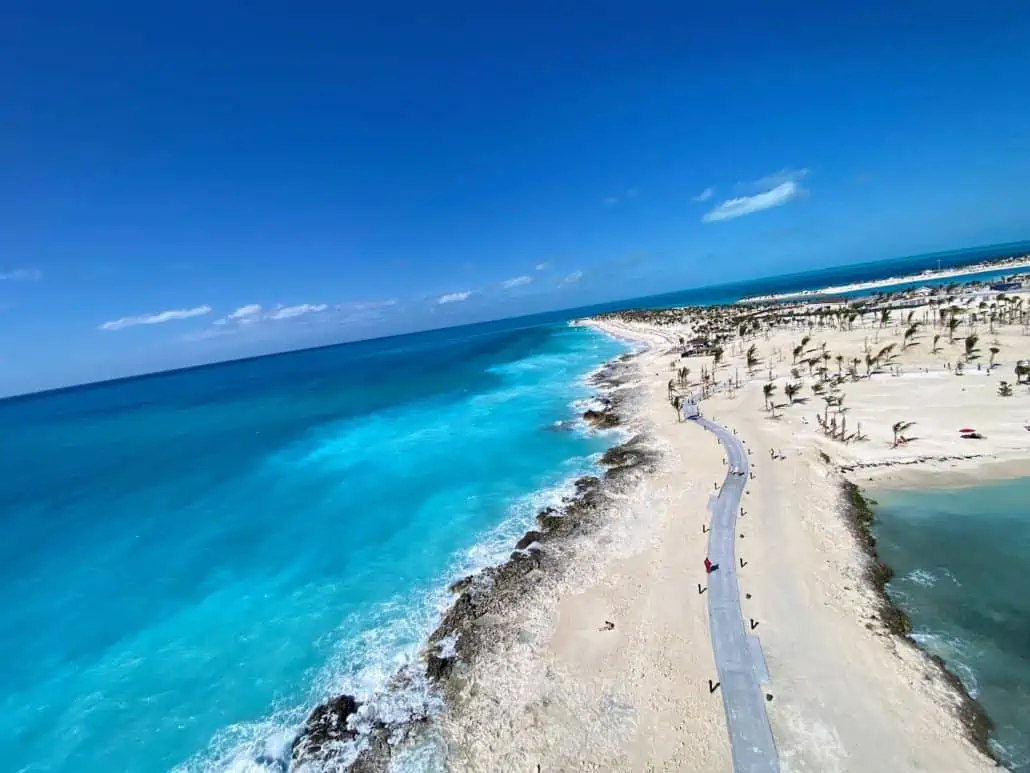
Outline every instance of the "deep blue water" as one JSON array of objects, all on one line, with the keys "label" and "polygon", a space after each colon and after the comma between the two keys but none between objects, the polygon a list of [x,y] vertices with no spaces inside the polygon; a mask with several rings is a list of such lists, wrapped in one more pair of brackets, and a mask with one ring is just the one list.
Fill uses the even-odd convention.
[{"label": "deep blue water", "polygon": [[[0,556],[0,745],[1,769],[37,773],[249,770],[257,753],[281,754],[308,710],[329,693],[372,694],[417,653],[419,644],[436,623],[450,579],[504,556],[540,508],[586,471],[612,438],[575,431],[553,431],[555,423],[573,419],[590,393],[581,377],[624,349],[620,345],[565,323],[570,317],[629,307],[733,302],[741,297],[880,278],[937,266],[937,255],[721,286],[526,318],[314,350],[0,401],[0,510],[6,526]],[[959,265],[984,258],[982,251],[966,251],[941,263]],[[1028,244],[990,253],[1025,253]]]},{"label": "deep blue water", "polygon": [[928,650],[942,657],[986,710],[996,727],[992,737],[1000,758],[1011,771],[1030,772],[1030,584],[1030,478],[964,488],[923,491],[878,492],[876,532],[878,554],[896,573],[888,588],[889,595],[911,618],[915,640]]}]

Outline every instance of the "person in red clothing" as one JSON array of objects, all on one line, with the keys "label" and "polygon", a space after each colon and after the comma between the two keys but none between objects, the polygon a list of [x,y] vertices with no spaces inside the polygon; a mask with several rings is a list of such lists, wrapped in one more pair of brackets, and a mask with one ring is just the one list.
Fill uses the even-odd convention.
[{"label": "person in red clothing", "polygon": [[707,575],[719,567],[717,564],[713,564],[707,556],[704,561],[705,569]]}]

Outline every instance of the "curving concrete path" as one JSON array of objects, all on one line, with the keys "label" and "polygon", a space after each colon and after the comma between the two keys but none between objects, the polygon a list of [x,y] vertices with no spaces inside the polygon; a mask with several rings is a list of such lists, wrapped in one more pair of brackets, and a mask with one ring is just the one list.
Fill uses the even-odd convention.
[{"label": "curving concrete path", "polygon": [[[730,739],[734,773],[779,773],[780,766],[760,684],[765,667],[757,637],[749,636],[745,628],[737,578],[739,566],[735,553],[736,521],[742,495],[749,477],[748,456],[739,439],[726,429],[698,416],[691,420],[719,437],[726,452],[728,467],[723,485],[710,507],[712,513],[708,558],[720,567],[707,576],[707,588],[710,631]],[[731,469],[743,470],[744,475],[732,475]]]}]

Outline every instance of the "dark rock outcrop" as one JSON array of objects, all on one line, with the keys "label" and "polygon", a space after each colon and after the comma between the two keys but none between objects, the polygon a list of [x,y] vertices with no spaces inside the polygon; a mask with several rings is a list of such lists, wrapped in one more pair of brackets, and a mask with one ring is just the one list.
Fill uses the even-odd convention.
[{"label": "dark rock outcrop", "polygon": [[515,546],[515,550],[504,563],[458,581],[450,587],[458,596],[431,637],[425,658],[428,675],[446,690],[459,687],[452,681],[461,662],[470,662],[483,647],[490,646],[496,639],[496,626],[508,618],[505,612],[522,599],[529,584],[539,581],[546,573],[560,570],[560,554],[550,548],[596,526],[611,499],[611,494],[623,487],[622,477],[640,471],[653,469],[658,457],[642,435],[610,450],[602,461],[607,468],[604,477],[586,476],[575,481],[575,493],[564,499],[559,507],[547,507],[536,515],[537,528],[527,531]]},{"label": "dark rock outcrop", "polygon": [[610,429],[619,426],[619,418],[614,414],[606,409],[601,411],[593,410],[588,410],[583,413],[582,418],[596,428],[601,429]]},{"label": "dark rock outcrop", "polygon": [[524,550],[540,540],[543,536],[541,532],[533,530],[530,530],[525,533],[522,538],[519,539],[515,546],[515,550]]},{"label": "dark rock outcrop", "polygon": [[295,740],[292,746],[291,757],[293,764],[297,765],[304,761],[318,760],[323,758],[341,744],[355,739],[358,733],[349,726],[349,718],[357,712],[360,705],[352,695],[341,695],[317,706],[308,718],[301,733]]}]

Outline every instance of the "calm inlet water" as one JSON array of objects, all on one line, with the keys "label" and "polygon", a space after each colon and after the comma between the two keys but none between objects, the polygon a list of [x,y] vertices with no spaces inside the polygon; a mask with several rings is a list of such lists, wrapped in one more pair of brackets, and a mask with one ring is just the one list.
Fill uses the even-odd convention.
[{"label": "calm inlet water", "polygon": [[1012,771],[1030,772],[1030,582],[1030,478],[966,488],[929,491],[877,492],[876,546],[882,559],[896,572],[887,590],[892,598],[911,618],[915,638],[926,649],[941,656],[983,706],[995,725],[993,740],[1000,758]]},{"label": "calm inlet water", "polygon": [[84,771],[247,770],[258,753],[281,754],[308,709],[330,692],[371,693],[408,659],[434,624],[448,579],[505,555],[539,509],[612,441],[553,426],[576,415],[570,402],[588,395],[582,376],[624,348],[583,328],[484,326],[298,353],[0,403],[0,507],[6,530],[0,549],[0,767],[13,772]]}]

